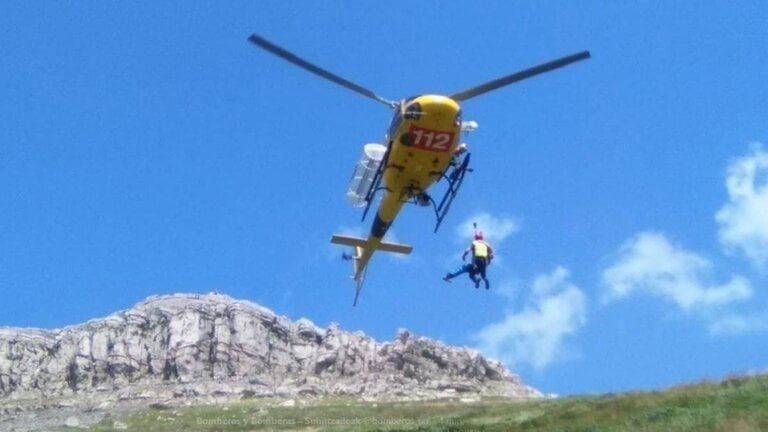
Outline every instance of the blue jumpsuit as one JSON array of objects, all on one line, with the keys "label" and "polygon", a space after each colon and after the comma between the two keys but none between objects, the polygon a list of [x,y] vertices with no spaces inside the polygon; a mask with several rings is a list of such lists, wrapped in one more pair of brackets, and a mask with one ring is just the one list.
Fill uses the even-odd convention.
[{"label": "blue jumpsuit", "polygon": [[469,273],[469,277],[474,281],[476,281],[474,277],[477,271],[472,263],[466,263],[468,264],[463,264],[460,268],[453,272],[448,273],[444,279],[451,279],[460,275],[464,273]]}]

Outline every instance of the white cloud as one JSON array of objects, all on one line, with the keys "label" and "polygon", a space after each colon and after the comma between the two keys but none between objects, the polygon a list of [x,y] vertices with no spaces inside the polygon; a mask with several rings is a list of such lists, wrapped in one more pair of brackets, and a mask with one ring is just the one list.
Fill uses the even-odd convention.
[{"label": "white cloud", "polygon": [[751,154],[735,160],[729,167],[727,172],[726,183],[729,199],[727,203],[716,213],[715,218],[720,226],[719,233],[720,242],[727,248],[743,253],[755,267],[764,270],[768,267],[768,152],[764,151],[761,146],[757,145]]},{"label": "white cloud", "polygon": [[474,234],[474,229],[473,224],[477,222],[477,228],[483,232],[485,238],[492,244],[500,244],[511,235],[519,231],[520,228],[518,223],[515,219],[508,217],[496,217],[486,213],[478,213],[468,218],[457,227],[456,233],[462,243],[471,239]]},{"label": "white cloud", "polygon": [[479,343],[477,348],[490,356],[500,359],[509,365],[523,363],[528,363],[538,369],[542,369],[555,361],[562,359],[565,353],[565,342],[567,337],[573,334],[586,323],[586,297],[580,289],[569,281],[569,271],[559,266],[550,274],[537,277],[533,283],[531,300],[525,309],[519,312],[509,311],[501,321],[488,325],[479,331],[475,336]]},{"label": "white cloud", "polygon": [[768,331],[768,312],[761,313],[739,314],[734,313],[725,315],[714,320],[710,323],[709,328],[710,333],[720,335],[731,335],[742,334],[748,332],[757,332],[762,333]]},{"label": "white cloud", "polygon": [[607,299],[612,300],[626,297],[634,293],[641,292],[660,297],[671,302],[686,312],[702,309],[707,310],[752,297],[751,283],[743,277],[735,276],[726,284],[716,285],[706,282],[713,266],[708,260],[679,246],[673,244],[662,234],[650,232],[641,232],[621,246],[618,259],[613,265],[603,271],[602,280],[608,292]]}]

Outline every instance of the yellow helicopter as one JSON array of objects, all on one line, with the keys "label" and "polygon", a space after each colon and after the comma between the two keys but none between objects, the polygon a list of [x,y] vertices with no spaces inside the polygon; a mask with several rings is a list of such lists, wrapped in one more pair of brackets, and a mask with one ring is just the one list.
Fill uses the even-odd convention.
[{"label": "yellow helicopter", "polygon": [[[477,122],[463,122],[461,109],[458,103],[510,84],[589,58],[591,53],[583,51],[523,70],[450,95],[424,94],[396,102],[383,98],[372,91],[321,68],[254,33],[248,39],[253,44],[310,72],[387,106],[395,111],[385,138],[386,144],[366,144],[359,162],[356,166],[346,196],[354,206],[364,207],[363,221],[377,193],[383,194],[368,237],[364,238],[333,234],[331,243],[353,247],[354,253],[345,257],[353,261],[353,279],[355,283],[355,294],[353,305],[357,305],[368,263],[376,250],[409,255],[413,246],[382,241],[385,235],[406,202],[433,207],[436,215],[435,233],[446,215],[469,169],[470,154],[459,140],[461,133],[476,130]],[[441,199],[435,200],[426,191],[441,178],[446,180],[447,188]]]}]

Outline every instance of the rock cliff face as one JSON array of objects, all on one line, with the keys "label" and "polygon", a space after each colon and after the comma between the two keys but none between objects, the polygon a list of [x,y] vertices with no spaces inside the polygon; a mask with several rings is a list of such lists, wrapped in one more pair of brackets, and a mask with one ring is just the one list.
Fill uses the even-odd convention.
[{"label": "rock cliff face", "polygon": [[402,329],[392,342],[379,343],[360,332],[345,332],[334,324],[322,330],[305,318],[294,322],[261,306],[221,294],[154,296],[130,309],[80,325],[49,331],[34,329],[0,328],[0,402],[21,398],[71,395],[115,394],[118,400],[167,400],[206,397],[245,397],[344,394],[365,397],[404,397],[423,398],[456,395],[492,395],[512,397],[540,397],[537,391],[524,385],[500,363],[486,359],[474,350],[447,346],[437,341],[411,335]]}]

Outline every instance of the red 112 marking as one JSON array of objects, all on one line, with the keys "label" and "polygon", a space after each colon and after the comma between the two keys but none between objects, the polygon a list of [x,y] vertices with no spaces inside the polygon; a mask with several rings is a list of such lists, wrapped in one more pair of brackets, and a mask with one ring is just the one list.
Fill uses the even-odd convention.
[{"label": "red 112 marking", "polygon": [[448,152],[453,139],[453,133],[450,132],[436,131],[420,128],[412,124],[409,130],[412,140],[411,145],[415,147],[431,151],[442,152]]}]

